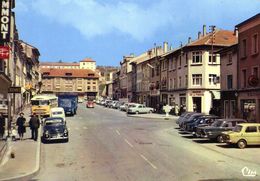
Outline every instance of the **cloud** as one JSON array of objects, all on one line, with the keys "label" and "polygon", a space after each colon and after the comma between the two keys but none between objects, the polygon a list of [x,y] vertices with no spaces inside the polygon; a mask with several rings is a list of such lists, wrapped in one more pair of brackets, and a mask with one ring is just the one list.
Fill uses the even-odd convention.
[{"label": "cloud", "polygon": [[[160,30],[173,26],[192,27],[198,20],[202,22],[205,21],[209,22],[227,17],[234,16],[238,13],[242,13],[246,11],[244,7],[248,7],[248,2],[245,0],[232,0],[228,1],[218,0],[210,0],[212,1],[202,0],[199,1],[195,0],[182,1],[176,0],[123,0],[119,1],[115,0],[32,0],[19,0],[17,2],[19,7],[23,9],[29,8],[56,23],[72,27],[78,30],[85,38],[90,39],[98,36],[111,35],[114,33],[120,33],[125,34],[141,42],[150,38],[156,34]],[[249,8],[254,9],[258,0],[252,0]]]},{"label": "cloud", "polygon": [[54,22],[68,26],[72,26],[88,39],[101,35],[108,35],[116,32],[125,34],[139,41],[142,41],[149,38],[160,28],[167,25],[173,19],[170,15],[169,11],[164,11],[167,7],[166,1],[160,1],[147,4],[144,8],[141,4],[125,1],[120,1],[115,3],[101,2],[93,0],[54,0],[50,1],[44,0],[34,0],[31,4],[33,10],[38,13]]}]

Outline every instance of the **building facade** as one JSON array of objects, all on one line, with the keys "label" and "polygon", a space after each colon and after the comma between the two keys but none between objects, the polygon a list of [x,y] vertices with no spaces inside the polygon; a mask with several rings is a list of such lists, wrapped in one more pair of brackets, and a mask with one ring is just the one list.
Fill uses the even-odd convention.
[{"label": "building facade", "polygon": [[42,93],[53,93],[57,95],[61,93],[65,93],[68,92],[77,94],[79,96],[86,96],[89,98],[94,98],[97,96],[98,92],[99,84],[98,86],[99,79],[99,75],[94,71],[86,69],[81,69],[77,70],[73,69],[59,69],[43,68],[41,69],[42,77]]},{"label": "building facade", "polygon": [[252,122],[259,122],[260,118],[260,84],[259,79],[260,61],[259,63],[260,57],[259,53],[260,41],[260,13],[254,16],[237,25],[236,27],[238,30],[238,87],[239,91],[238,96],[238,108],[240,112],[242,112],[244,118]]}]

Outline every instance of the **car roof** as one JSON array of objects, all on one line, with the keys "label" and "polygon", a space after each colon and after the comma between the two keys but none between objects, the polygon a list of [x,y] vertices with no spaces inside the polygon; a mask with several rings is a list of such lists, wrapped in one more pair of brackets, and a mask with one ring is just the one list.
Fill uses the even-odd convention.
[{"label": "car roof", "polygon": [[246,126],[260,126],[260,123],[241,123],[237,125]]},{"label": "car roof", "polygon": [[245,121],[246,123],[246,120],[237,118],[222,118],[224,119],[219,119],[217,120],[229,122],[236,121]]},{"label": "car roof", "polygon": [[63,111],[65,110],[61,107],[54,107],[56,108],[51,108],[51,111]]}]

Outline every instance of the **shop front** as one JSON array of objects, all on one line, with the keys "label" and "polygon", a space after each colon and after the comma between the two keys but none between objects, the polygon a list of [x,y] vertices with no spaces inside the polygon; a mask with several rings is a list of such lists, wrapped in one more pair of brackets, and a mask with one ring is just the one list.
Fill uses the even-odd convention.
[{"label": "shop front", "polygon": [[239,109],[242,115],[242,117],[250,122],[260,122],[260,91],[253,91],[249,92],[240,92],[238,97],[239,105]]}]

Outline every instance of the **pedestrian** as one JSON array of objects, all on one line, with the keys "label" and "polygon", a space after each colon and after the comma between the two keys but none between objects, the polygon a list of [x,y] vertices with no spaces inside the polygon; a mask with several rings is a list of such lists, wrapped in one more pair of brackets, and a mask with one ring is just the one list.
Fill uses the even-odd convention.
[{"label": "pedestrian", "polygon": [[5,129],[5,119],[2,113],[0,113],[0,139],[2,139],[4,135]]},{"label": "pedestrian", "polygon": [[32,138],[30,138],[35,140],[33,141],[37,141],[38,135],[38,129],[40,126],[40,121],[36,114],[37,113],[33,113],[33,114],[29,122],[30,127],[31,131],[31,134]]},{"label": "pedestrian", "polygon": [[17,127],[18,125],[18,132],[20,140],[23,140],[24,133],[26,132],[26,128],[25,125],[26,119],[24,117],[24,113],[20,113],[20,118],[19,116],[16,122]]},{"label": "pedestrian", "polygon": [[180,114],[181,116],[184,111],[184,108],[182,104],[181,104],[179,112],[179,116]]},{"label": "pedestrian", "polygon": [[175,108],[175,115],[178,116],[179,114],[179,106],[176,104],[174,108]]}]

